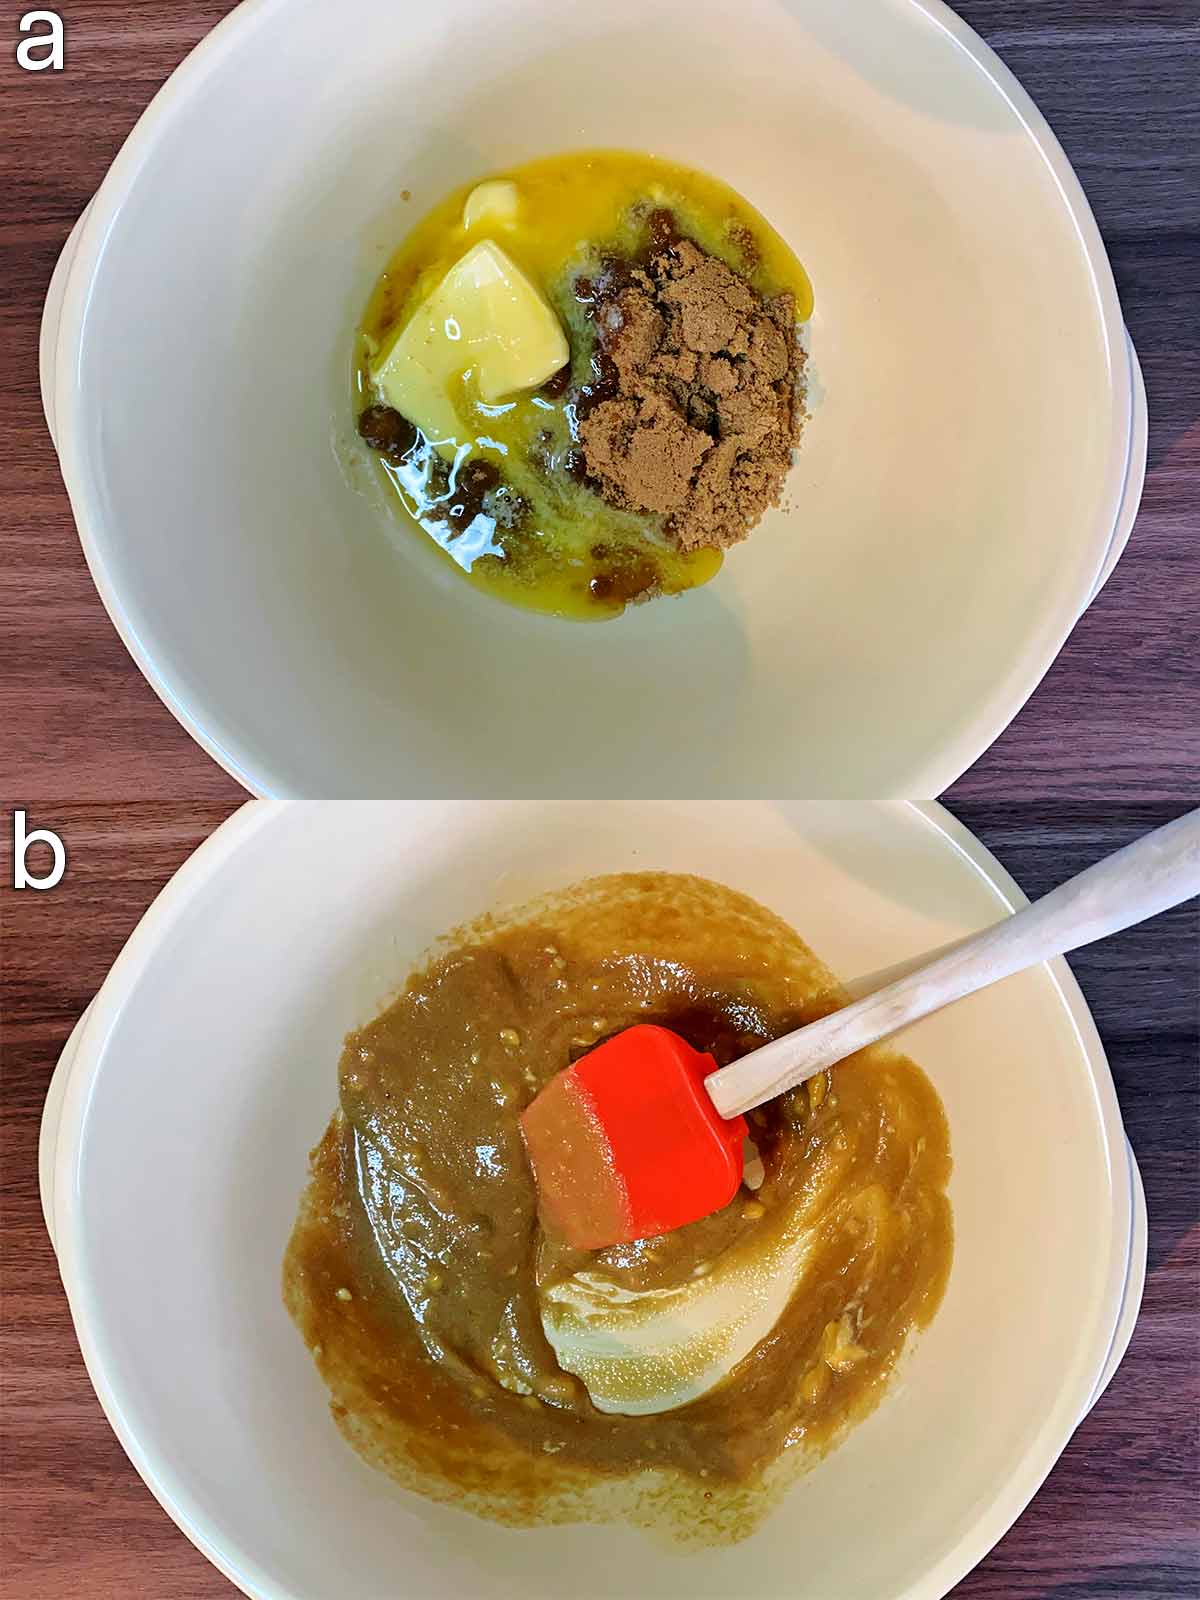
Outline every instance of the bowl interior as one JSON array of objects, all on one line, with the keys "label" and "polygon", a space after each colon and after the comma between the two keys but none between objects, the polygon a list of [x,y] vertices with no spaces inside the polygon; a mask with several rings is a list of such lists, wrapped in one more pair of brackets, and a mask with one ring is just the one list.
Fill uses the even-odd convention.
[{"label": "bowl interior", "polygon": [[[1078,221],[1007,91],[962,44],[967,31],[941,7],[871,0],[869,25],[841,0],[746,0],[734,20],[724,0],[610,0],[598,7],[464,0],[423,7],[389,0],[257,0],[191,63],[134,138],[84,239],[59,366],[64,466],[93,565],[122,630],[162,692],[218,757],[261,791],[368,796],[937,793],[988,744],[1036,683],[1088,596],[1110,533],[1128,406],[1108,367],[1115,299],[1089,216]],[[352,439],[347,368],[351,333],[383,261],[414,219],[453,184],[544,152],[597,145],[640,147],[717,173],[745,194],[793,244],[816,285],[810,423],[784,509],[771,515],[711,587],[592,628],[524,614],[474,592],[390,510]]]},{"label": "bowl interior", "polygon": [[313,1145],[332,1109],[341,1036],[375,1012],[432,937],[467,917],[598,871],[650,867],[703,872],[751,893],[783,915],[844,975],[874,971],[996,919],[1005,900],[937,821],[905,808],[741,805],[408,805],[269,809],[234,825],[150,916],[96,1004],[68,1093],[56,1191],[60,1258],[89,1367],[108,1412],[139,1468],[184,1527],[249,1593],[284,1600],[561,1595],[564,1570],[579,1595],[701,1596],[810,1594],[852,1600],[940,1597],[1018,1515],[1081,1416],[1106,1353],[1126,1247],[1108,1159],[1120,1129],[1104,1062],[1047,968],[1018,977],[923,1024],[905,1041],[942,1093],[953,1134],[956,1259],[945,1303],[879,1410],[795,1487],[787,1504],[747,1544],[700,1558],[678,1555],[627,1529],[503,1530],[405,1495],[357,1461],[328,1419],[324,1390],[280,1303],[279,1266]]}]

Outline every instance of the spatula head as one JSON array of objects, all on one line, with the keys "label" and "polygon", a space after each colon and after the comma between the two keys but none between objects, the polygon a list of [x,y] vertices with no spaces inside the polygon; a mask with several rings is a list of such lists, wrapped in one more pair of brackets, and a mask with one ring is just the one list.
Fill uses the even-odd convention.
[{"label": "spatula head", "polygon": [[538,1189],[541,1215],[547,1228],[577,1248],[595,1249],[666,1232],[718,1210],[732,1199],[741,1182],[747,1124],[741,1116],[725,1120],[714,1108],[703,1081],[717,1063],[667,1028],[643,1023],[618,1034],[557,1075],[529,1105],[520,1122]]}]

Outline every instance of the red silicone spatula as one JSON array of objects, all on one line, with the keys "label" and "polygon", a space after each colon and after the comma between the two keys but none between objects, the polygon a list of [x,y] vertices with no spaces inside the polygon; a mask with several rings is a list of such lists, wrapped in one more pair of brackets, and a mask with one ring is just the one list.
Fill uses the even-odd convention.
[{"label": "red silicone spatula", "polygon": [[953,1001],[1023,969],[1120,930],[1200,893],[1200,809],[1178,819],[1080,874],[1032,905],[952,947],[862,1000],[762,1047],[722,1069],[667,1028],[639,1024],[611,1038],[552,1079],[525,1111],[520,1122],[538,1188],[541,1213],[548,1228],[579,1248],[596,1249],[665,1232],[720,1209],[732,1199],[742,1179],[742,1151],[747,1129],[741,1113],[801,1084],[844,1058]]},{"label": "red silicone spatula", "polygon": [[523,1113],[520,1123],[537,1182],[542,1218],[551,1230],[579,1248],[598,1249],[617,1242],[666,1232],[724,1206],[741,1184],[747,1123],[740,1114],[726,1120],[715,1108],[704,1081],[717,1070],[715,1061],[665,1027],[646,1024],[631,1027],[600,1045],[550,1081]]}]

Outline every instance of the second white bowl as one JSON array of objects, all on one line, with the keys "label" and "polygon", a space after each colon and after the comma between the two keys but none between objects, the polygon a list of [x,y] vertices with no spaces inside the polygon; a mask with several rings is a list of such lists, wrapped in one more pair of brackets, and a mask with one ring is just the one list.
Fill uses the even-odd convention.
[{"label": "second white bowl", "polygon": [[904,1040],[938,1087],[951,1125],[956,1252],[945,1302],[879,1409],[795,1486],[784,1506],[744,1545],[694,1558],[664,1550],[628,1528],[557,1528],[515,1533],[404,1494],[353,1456],[328,1417],[325,1392],[280,1300],[280,1264],[313,1145],[332,1107],[342,1035],[374,1013],[434,936],[469,917],[596,872],[645,867],[701,872],[752,894],[787,918],[846,977],[877,971],[995,920],[1022,898],[998,864],[944,812],[884,806],[415,804],[249,808],[223,827],[183,868],[138,927],[94,1003],[47,1108],[42,1157],[48,1216],[84,1357],[103,1406],[138,1470],[187,1535],[254,1600],[453,1600],[464,1595],[559,1600],[566,1572],[574,1595],[766,1600],[939,1600],[1017,1518],[1124,1353],[1140,1296],[1146,1249],[1140,1197],[1103,1051],[1065,963],[1022,974],[919,1025]]}]

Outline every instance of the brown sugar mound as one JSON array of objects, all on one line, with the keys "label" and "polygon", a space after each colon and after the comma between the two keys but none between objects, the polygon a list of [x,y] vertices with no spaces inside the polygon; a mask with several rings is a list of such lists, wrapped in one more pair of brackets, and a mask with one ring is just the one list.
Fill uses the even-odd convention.
[{"label": "brown sugar mound", "polygon": [[661,222],[652,255],[632,270],[622,263],[589,289],[598,342],[597,365],[601,379],[579,410],[579,443],[588,477],[605,498],[622,509],[662,515],[666,532],[681,549],[728,546],[744,538],[770,506],[778,504],[801,424],[800,384],[803,356],[796,338],[793,296],[763,299],[744,278],[689,239],[664,237]]}]

